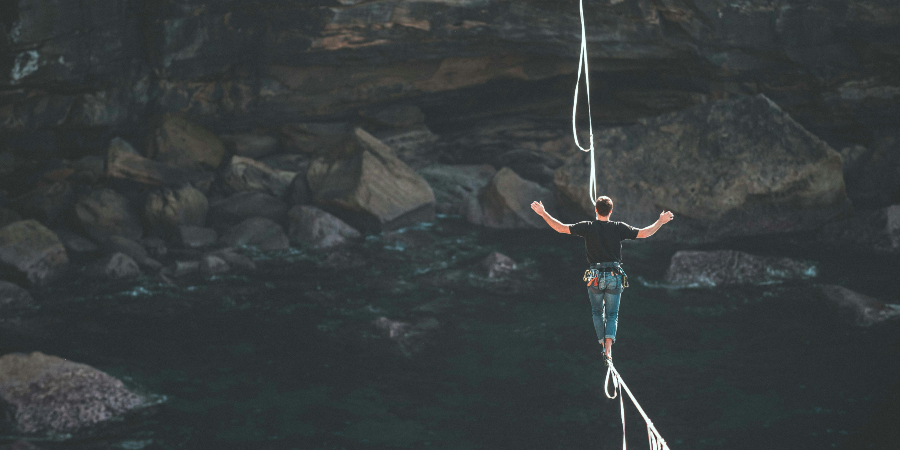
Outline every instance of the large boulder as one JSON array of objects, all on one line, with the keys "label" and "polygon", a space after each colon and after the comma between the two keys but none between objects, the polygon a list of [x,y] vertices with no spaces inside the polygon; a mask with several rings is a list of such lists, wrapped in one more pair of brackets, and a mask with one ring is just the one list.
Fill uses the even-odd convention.
[{"label": "large boulder", "polygon": [[226,246],[236,247],[245,246],[252,246],[264,251],[281,250],[289,248],[289,240],[282,227],[278,223],[266,218],[255,217],[247,219],[228,229],[219,239],[220,243]]},{"label": "large boulder", "polygon": [[90,427],[110,421],[140,407],[145,403],[143,398],[127,389],[120,380],[89,366],[38,352],[29,354],[13,353],[0,357],[0,398],[6,407],[8,425],[18,433],[33,435],[57,435],[84,431]]},{"label": "large boulder", "polygon": [[181,226],[201,226],[205,225],[209,204],[207,198],[202,192],[189,185],[185,185],[177,188],[163,188],[152,191],[148,194],[144,209],[143,216],[149,228],[170,232]]},{"label": "large boulder", "polygon": [[21,213],[24,218],[33,218],[45,224],[53,224],[57,219],[71,208],[75,201],[76,195],[70,183],[65,180],[39,185],[34,189],[15,199],[13,203],[16,209]]},{"label": "large boulder", "polygon": [[820,288],[823,295],[836,306],[844,310],[848,310],[853,314],[856,325],[868,326],[888,320],[895,320],[900,319],[900,305],[894,304],[888,304],[868,296],[837,285],[822,285]]},{"label": "large boulder", "polygon": [[480,191],[488,184],[497,172],[492,166],[486,164],[478,165],[451,165],[433,164],[418,170],[418,173],[423,177],[433,190],[436,202],[436,212],[442,214],[454,214],[465,215],[470,199],[475,198]]},{"label": "large boulder", "polygon": [[63,228],[54,229],[54,232],[60,240],[68,253],[93,253],[99,250],[99,246],[89,239],[67,229]]},{"label": "large boulder", "polygon": [[217,168],[225,156],[225,150],[223,144],[219,138],[209,130],[179,114],[165,114],[161,119],[152,133],[148,153],[152,159],[177,167],[188,168]]},{"label": "large boulder", "polygon": [[248,218],[255,217],[264,217],[279,223],[285,223],[289,207],[284,201],[269,194],[255,191],[244,191],[233,194],[226,198],[211,202],[208,218],[209,225],[219,230],[238,223]]},{"label": "large boulder", "polygon": [[91,192],[79,199],[75,206],[76,216],[81,225],[91,238],[99,242],[103,241],[114,235],[120,235],[132,239],[139,239],[143,233],[143,228],[137,215],[127,198],[111,189],[105,188]]},{"label": "large boulder", "polygon": [[140,155],[128,142],[117,137],[112,139],[108,147],[105,168],[106,177],[131,180],[145,184],[174,186],[197,177],[197,175],[181,168],[158,162]]},{"label": "large boulder", "polygon": [[817,276],[817,267],[812,263],[785,258],[755,255],[731,250],[719,250],[715,251],[679,251],[672,256],[665,280],[673,286],[694,287],[707,287],[748,284],[765,284],[782,282],[787,280],[811,278]]},{"label": "large boulder", "polygon": [[895,204],[882,209],[857,211],[850,217],[825,225],[820,234],[820,238],[826,242],[880,252],[900,252],[900,204]]},{"label": "large boulder", "polygon": [[50,279],[69,262],[65,248],[54,233],[33,219],[13,223],[0,229],[0,270],[13,279],[24,279],[35,285],[43,284]]},{"label": "large boulder", "polygon": [[104,241],[101,245],[102,250],[108,254],[122,253],[128,256],[144,268],[152,270],[157,270],[162,267],[161,263],[151,257],[142,244],[136,241],[120,236],[111,236],[108,240]]},{"label": "large boulder", "polygon": [[234,155],[223,175],[223,179],[226,185],[235,191],[256,191],[265,192],[279,198],[284,196],[297,173],[271,168],[267,164],[248,158]]},{"label": "large boulder", "polygon": [[394,155],[391,149],[363,130],[357,128],[354,134],[357,150],[351,157],[330,161],[322,157],[313,161],[306,176],[315,201],[358,228],[370,230],[390,230],[421,221],[431,221],[434,217],[434,194],[426,181]]},{"label": "large boulder", "polygon": [[469,222],[493,228],[547,228],[545,221],[531,209],[530,204],[534,201],[541,201],[547,210],[554,215],[556,208],[555,197],[551,191],[531,181],[525,180],[520,177],[511,169],[504,167],[494,175],[490,182],[481,191],[476,198],[471,198],[466,213],[466,217]]},{"label": "large boulder", "polygon": [[214,229],[194,226],[181,226],[178,230],[178,239],[180,244],[186,248],[200,248],[213,245],[218,239],[218,234]]},{"label": "large boulder", "polygon": [[0,280],[0,312],[4,313],[4,314],[11,310],[14,310],[33,305],[33,300],[30,294],[27,290],[16,284],[9,282]]},{"label": "large boulder", "polygon": [[[614,198],[616,219],[641,226],[653,223],[662,209],[672,210],[678,218],[665,235],[683,237],[689,240],[712,240],[726,236],[785,232],[812,229],[848,210],[849,203],[845,192],[840,155],[820,139],[810,133],[766,97],[759,95],[735,100],[714,102],[639,122],[634,126],[608,129],[597,134],[595,157],[599,193]],[[555,171],[555,183],[560,193],[593,218],[593,203],[588,194],[590,163],[588,154],[577,154]]]},{"label": "large boulder", "polygon": [[232,154],[243,157],[257,159],[276,152],[280,149],[280,143],[278,137],[271,135],[259,133],[245,133],[241,134],[236,134],[222,135],[221,138],[225,146]]},{"label": "large boulder", "polygon": [[141,271],[137,262],[132,258],[124,253],[117,252],[103,257],[90,264],[87,269],[87,273],[92,276],[98,278],[116,280],[132,278],[140,275]]},{"label": "large boulder", "polygon": [[314,248],[327,248],[345,243],[349,240],[356,239],[361,236],[359,232],[338,218],[316,207],[303,205],[296,205],[288,212],[289,222],[289,238],[292,243],[304,243],[309,244]]}]

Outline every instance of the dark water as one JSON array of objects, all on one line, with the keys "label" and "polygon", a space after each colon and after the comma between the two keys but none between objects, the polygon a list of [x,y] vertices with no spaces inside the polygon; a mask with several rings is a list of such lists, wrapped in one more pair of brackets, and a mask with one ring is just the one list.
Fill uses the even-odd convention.
[{"label": "dark water", "polygon": [[[3,322],[0,334],[1,353],[37,350],[89,364],[124,380],[131,388],[166,396],[164,404],[92,436],[60,442],[34,441],[39,448],[216,449],[591,449],[622,448],[618,401],[607,400],[601,391],[605,368],[601,362],[580,273],[584,266],[580,239],[547,232],[497,232],[476,229],[450,218],[436,224],[380,237],[331,255],[298,250],[275,255],[254,254],[261,269],[254,273],[178,280],[175,287],[154,280],[102,285],[76,280],[37,296],[42,308]],[[819,276],[815,280],[767,286],[674,290],[655,288],[676,248],[647,239],[624,249],[632,286],[624,292],[615,355],[618,370],[673,450],[701,448],[758,449],[897,448],[900,395],[900,327],[896,322],[872,327],[855,327],[852,315],[829,305],[817,291],[816,284],[838,284],[886,300],[899,301],[898,257],[836,254],[799,237],[773,242],[744,240],[729,247],[807,259],[819,263]],[[380,316],[412,323],[434,318],[440,325],[425,336],[423,351],[406,354],[371,323]],[[488,280],[473,267],[491,251],[499,251],[520,262],[521,270],[506,280]],[[646,448],[646,429],[633,406],[626,404],[629,447]]]}]

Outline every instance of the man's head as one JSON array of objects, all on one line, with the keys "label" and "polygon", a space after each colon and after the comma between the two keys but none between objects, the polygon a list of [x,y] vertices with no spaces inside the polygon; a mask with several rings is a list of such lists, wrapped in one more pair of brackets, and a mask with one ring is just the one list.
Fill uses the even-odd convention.
[{"label": "man's head", "polygon": [[596,199],[595,205],[595,209],[599,217],[607,217],[611,214],[613,207],[613,202],[611,198],[607,196],[601,196]]}]

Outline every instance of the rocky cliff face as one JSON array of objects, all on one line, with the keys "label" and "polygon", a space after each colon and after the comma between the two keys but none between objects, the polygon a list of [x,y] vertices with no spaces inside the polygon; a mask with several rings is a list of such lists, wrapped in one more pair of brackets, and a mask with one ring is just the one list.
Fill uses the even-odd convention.
[{"label": "rocky cliff face", "polygon": [[[296,1],[178,0],[89,0],[78,2],[9,0],[0,3],[0,172],[7,173],[1,187],[9,198],[25,194],[49,171],[73,168],[68,162],[88,155],[104,156],[117,135],[134,144],[138,154],[127,154],[106,171],[170,184],[173,176],[197,181],[195,167],[162,157],[161,143],[176,147],[178,134],[167,125],[176,117],[197,123],[225,140],[226,155],[191,148],[177,154],[196,162],[192,150],[211,157],[206,166],[246,152],[246,143],[260,143],[271,167],[302,173],[317,156],[339,157],[355,126],[361,126],[397,151],[398,156],[416,170],[433,162],[509,167],[525,179],[553,189],[555,175],[574,149],[566,127],[580,35],[577,1],[438,0],[417,1],[315,0]],[[893,0],[812,1],[806,0],[603,0],[584,4],[591,61],[595,124],[621,126],[715,101],[765,95],[794,121],[841,154],[848,196],[856,207],[879,208],[900,201],[900,19],[900,9]],[[301,155],[288,161],[281,154]]]}]

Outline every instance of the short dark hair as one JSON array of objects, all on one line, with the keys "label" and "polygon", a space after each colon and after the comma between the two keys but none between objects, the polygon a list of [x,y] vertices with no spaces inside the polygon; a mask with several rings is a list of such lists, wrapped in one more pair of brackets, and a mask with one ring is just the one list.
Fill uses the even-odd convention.
[{"label": "short dark hair", "polygon": [[601,196],[596,199],[595,206],[596,211],[601,217],[608,216],[611,212],[613,208],[613,202],[611,198],[607,196]]}]

